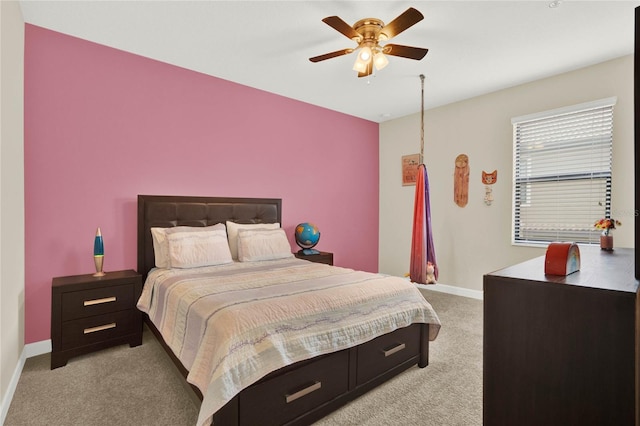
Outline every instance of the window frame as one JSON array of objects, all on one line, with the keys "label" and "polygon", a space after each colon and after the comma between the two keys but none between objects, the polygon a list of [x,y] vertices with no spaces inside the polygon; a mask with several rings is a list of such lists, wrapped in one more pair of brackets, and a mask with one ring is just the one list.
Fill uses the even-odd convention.
[{"label": "window frame", "polygon": [[[549,228],[548,235],[543,235],[546,231],[538,230],[539,239],[524,235],[521,223],[521,213],[523,186],[528,186],[530,192],[533,184],[548,182],[552,184],[557,184],[562,181],[567,182],[575,182],[575,188],[581,187],[579,182],[585,181],[599,183],[603,188],[604,212],[602,217],[610,217],[611,211],[611,191],[614,113],[613,111],[618,97],[610,97],[594,101],[515,117],[511,119],[513,130],[513,157],[511,231],[511,244],[517,246],[532,246],[536,247],[545,246],[551,242],[560,240],[577,242],[581,244],[597,244],[599,232],[595,229],[584,229],[575,231],[576,236],[587,237],[583,240],[578,238],[572,239],[542,239],[554,233],[558,235],[564,232],[568,233],[573,232],[566,228]],[[586,172],[567,172],[552,174],[545,176],[533,176],[532,172],[524,178],[519,172],[525,169],[522,165],[521,151],[522,145],[526,145],[534,138],[530,138],[524,144],[519,138],[521,126],[531,122],[545,120],[549,122],[560,119],[565,116],[567,123],[571,121],[569,117],[581,113],[587,113],[598,110],[605,112],[611,109],[610,118],[610,133],[608,137],[608,170],[603,170]],[[570,141],[567,145],[562,145],[560,149],[566,149],[573,146]],[[545,202],[543,207],[548,208],[550,202]],[[601,218],[596,216],[593,222]]]}]

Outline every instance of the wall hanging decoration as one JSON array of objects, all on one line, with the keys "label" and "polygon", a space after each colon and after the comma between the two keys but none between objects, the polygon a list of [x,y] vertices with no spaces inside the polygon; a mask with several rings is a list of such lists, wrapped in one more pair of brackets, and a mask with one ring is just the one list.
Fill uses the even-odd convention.
[{"label": "wall hanging decoration", "polygon": [[420,154],[414,154],[402,156],[402,185],[404,186],[415,185],[417,177],[418,171],[418,167],[421,162]]},{"label": "wall hanging decoration", "polygon": [[493,200],[492,190],[492,186],[497,180],[497,170],[492,171],[494,172],[488,173],[482,170],[482,182],[485,186],[485,192],[484,203],[489,206],[492,204]]},{"label": "wall hanging decoration", "polygon": [[420,162],[417,175],[415,196],[410,265],[410,271],[409,275],[412,282],[423,284],[435,284],[439,273],[437,265],[432,233],[430,210],[429,185],[426,166],[423,162],[424,154],[424,75],[420,75],[422,87],[421,94],[422,98],[421,117],[421,139]]},{"label": "wall hanging decoration", "polygon": [[470,168],[469,167],[469,160],[467,154],[460,154],[455,158],[454,181],[454,202],[460,207],[465,207],[468,202],[468,188]]},{"label": "wall hanging decoration", "polygon": [[95,235],[94,242],[94,261],[96,269],[96,273],[92,275],[96,277],[101,277],[105,275],[103,271],[104,250],[104,246],[100,228],[98,227]]}]

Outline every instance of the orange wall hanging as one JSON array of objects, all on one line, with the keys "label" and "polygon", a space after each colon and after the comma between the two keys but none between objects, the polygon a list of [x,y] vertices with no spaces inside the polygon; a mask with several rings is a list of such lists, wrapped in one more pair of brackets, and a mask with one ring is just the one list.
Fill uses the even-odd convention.
[{"label": "orange wall hanging", "polygon": [[459,154],[455,160],[454,183],[454,202],[461,207],[465,207],[468,201],[469,166],[468,156],[464,154]]},{"label": "orange wall hanging", "polygon": [[418,167],[421,163],[421,158],[420,154],[414,154],[402,156],[402,186],[412,185],[416,185],[416,180],[418,173]]}]

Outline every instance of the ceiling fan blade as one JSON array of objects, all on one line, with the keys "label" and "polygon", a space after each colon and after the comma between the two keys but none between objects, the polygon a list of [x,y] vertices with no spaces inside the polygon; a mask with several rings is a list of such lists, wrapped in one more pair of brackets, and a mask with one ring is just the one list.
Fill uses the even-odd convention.
[{"label": "ceiling fan blade", "polygon": [[359,40],[361,37],[352,27],[343,20],[337,16],[330,16],[323,19],[322,21],[347,37],[353,39]]},{"label": "ceiling fan blade", "polygon": [[416,47],[400,45],[392,44],[386,44],[383,49],[383,53],[389,55],[407,58],[416,60],[420,60],[428,53],[428,49]]},{"label": "ceiling fan blade", "polygon": [[332,52],[314,57],[308,59],[312,62],[318,62],[336,57],[348,54],[353,52],[353,49],[343,49],[345,50],[341,50]]},{"label": "ceiling fan blade", "polygon": [[423,19],[424,17],[421,12],[420,12],[414,8],[409,8],[404,12],[392,21],[383,27],[380,31],[380,33],[385,35],[389,39],[399,34]]}]

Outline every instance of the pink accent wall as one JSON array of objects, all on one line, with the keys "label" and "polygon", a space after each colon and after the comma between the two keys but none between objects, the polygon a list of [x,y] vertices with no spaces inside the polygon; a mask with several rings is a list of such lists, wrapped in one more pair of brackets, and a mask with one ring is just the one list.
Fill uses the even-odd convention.
[{"label": "pink accent wall", "polygon": [[307,220],[318,224],[322,234],[318,249],[333,252],[336,265],[371,271],[378,269],[378,197],[379,191],[378,124],[135,55],[27,24],[25,42],[25,184],[26,224],[25,343],[50,339],[51,279],[56,276],[94,273],[92,253],[95,228],[101,226],[105,247],[105,270],[136,269],[136,203],[138,194],[266,197],[283,198],[283,225],[296,251],[292,236],[294,225]]}]

